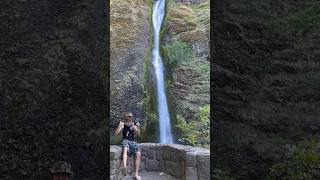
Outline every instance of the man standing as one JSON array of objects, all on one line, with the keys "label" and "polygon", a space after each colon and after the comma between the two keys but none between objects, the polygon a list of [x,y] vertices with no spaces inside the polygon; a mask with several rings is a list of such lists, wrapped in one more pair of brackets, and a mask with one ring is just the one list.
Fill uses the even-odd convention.
[{"label": "man standing", "polygon": [[132,113],[126,113],[125,116],[126,119],[124,123],[120,121],[118,127],[115,132],[115,135],[117,135],[122,131],[123,140],[122,143],[122,154],[123,164],[122,171],[125,176],[127,175],[127,156],[132,157],[130,156],[135,155],[135,177],[137,180],[141,180],[141,178],[139,175],[139,169],[141,153],[141,150],[136,141],[135,138],[136,135],[140,135],[140,126],[138,122],[137,123],[133,122],[133,118]]}]

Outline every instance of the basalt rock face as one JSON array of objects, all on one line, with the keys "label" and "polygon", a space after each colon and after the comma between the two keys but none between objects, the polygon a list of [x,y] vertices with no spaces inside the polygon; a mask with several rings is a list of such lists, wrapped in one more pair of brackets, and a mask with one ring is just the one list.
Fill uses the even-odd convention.
[{"label": "basalt rock face", "polygon": [[117,126],[120,120],[124,120],[124,113],[129,111],[133,113],[135,119],[143,120],[143,101],[145,62],[150,51],[151,45],[152,29],[149,18],[151,18],[151,1],[147,0],[132,1],[128,0],[112,0],[110,6],[111,9],[110,14],[110,46],[111,52],[110,56],[111,60],[110,63],[110,86],[111,84],[110,92],[111,124],[114,129]]},{"label": "basalt rock face", "polygon": [[[181,1],[167,0],[167,14],[163,29],[163,34],[161,43],[163,56],[167,69],[167,88],[173,109],[172,112],[183,117],[189,121],[193,118],[196,113],[199,112],[199,108],[209,105],[210,97],[210,81],[209,72],[210,68],[209,55],[210,11],[210,2],[206,0],[200,1]],[[179,138],[179,133],[175,135]]]},{"label": "basalt rock face", "polygon": [[103,70],[103,62],[107,60],[105,56],[107,39],[105,38],[107,17],[104,13],[106,5],[103,1],[65,0],[52,1],[0,1],[1,14],[0,41],[0,123],[0,179],[48,179],[49,169],[55,161],[65,160],[71,164],[76,179],[105,179],[106,165],[106,117],[107,107],[106,98],[107,80]]},{"label": "basalt rock face", "polygon": [[214,130],[215,168],[228,168],[241,179],[262,179],[268,174],[269,168],[283,156],[285,145],[300,141],[311,136],[319,137],[320,127],[319,114],[320,100],[319,57],[320,53],[319,49],[320,35],[318,30],[320,22],[319,3],[314,1],[241,1],[230,0],[217,3],[213,34],[213,61],[212,69],[214,116],[214,122],[212,126]]}]

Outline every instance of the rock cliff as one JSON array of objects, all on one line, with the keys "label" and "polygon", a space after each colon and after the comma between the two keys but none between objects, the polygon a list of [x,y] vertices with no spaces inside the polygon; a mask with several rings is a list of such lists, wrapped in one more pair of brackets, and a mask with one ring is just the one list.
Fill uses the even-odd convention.
[{"label": "rock cliff", "polygon": [[[148,0],[130,1],[132,0],[112,0],[110,4],[110,51],[111,49],[110,58],[110,99],[111,125],[114,129],[118,124],[119,120],[123,120],[125,111],[131,111],[136,119],[138,119],[143,123],[143,100],[144,84],[145,62],[149,53],[150,53],[152,33],[152,27],[150,27],[151,8],[152,2]],[[114,142],[113,136],[112,141]]]},{"label": "rock cliff", "polygon": [[[210,64],[209,57],[210,11],[210,2],[206,0],[198,1],[178,1],[168,0],[166,21],[165,21],[162,33],[161,47],[163,56],[167,69],[167,87],[169,99],[171,99],[172,115],[180,115],[187,121],[189,121],[194,118],[196,113],[199,112],[199,108],[206,106],[209,106],[210,96]],[[179,130],[175,130],[176,138],[180,138]],[[177,117],[173,116],[172,118],[174,123],[176,123],[174,120]]]}]

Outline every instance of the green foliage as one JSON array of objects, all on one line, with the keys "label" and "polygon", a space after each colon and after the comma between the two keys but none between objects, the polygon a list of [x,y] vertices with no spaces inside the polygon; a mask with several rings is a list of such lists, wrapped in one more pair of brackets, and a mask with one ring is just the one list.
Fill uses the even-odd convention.
[{"label": "green foliage", "polygon": [[156,128],[158,123],[157,121],[157,117],[155,113],[144,112],[144,119],[145,123],[142,124],[141,129],[140,136],[138,137],[138,141],[141,142],[153,142],[156,138]]},{"label": "green foliage", "polygon": [[143,106],[144,112],[149,112],[150,110],[151,96],[146,92],[148,91],[144,91]]},{"label": "green foliage", "polygon": [[201,63],[200,65],[200,63],[189,66],[191,67],[197,72],[205,77],[209,78],[210,74],[210,63],[208,62],[205,62]]},{"label": "green foliage", "polygon": [[182,116],[178,115],[177,118],[177,123],[176,127],[177,127],[181,130],[182,134],[182,138],[179,139],[182,143],[193,146],[198,146],[206,148],[210,148],[210,107],[211,106],[207,105],[201,108],[200,109],[200,110],[191,121],[187,122],[186,121]]},{"label": "green foliage", "polygon": [[167,80],[166,83],[166,88],[168,89],[172,89],[174,86],[173,82],[169,80]]},{"label": "green foliage", "polygon": [[288,180],[307,180],[320,179],[320,155],[317,151],[318,144],[316,140],[311,140],[289,148],[287,153],[284,158],[283,162],[275,164],[271,168],[267,180],[275,180],[279,179]]},{"label": "green foliage", "polygon": [[168,57],[170,65],[175,66],[184,62],[187,62],[191,60],[194,56],[192,52],[192,49],[184,42],[178,41],[176,41],[169,44],[168,44],[163,47]]}]

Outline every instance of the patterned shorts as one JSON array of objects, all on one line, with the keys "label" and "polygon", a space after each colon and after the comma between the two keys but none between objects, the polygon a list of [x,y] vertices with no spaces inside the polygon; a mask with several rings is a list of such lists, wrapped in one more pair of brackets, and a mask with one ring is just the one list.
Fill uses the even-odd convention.
[{"label": "patterned shorts", "polygon": [[122,148],[127,147],[128,149],[128,151],[129,157],[133,155],[134,154],[136,154],[136,152],[140,151],[140,148],[136,141],[132,141],[125,139],[123,139],[122,144]]}]

